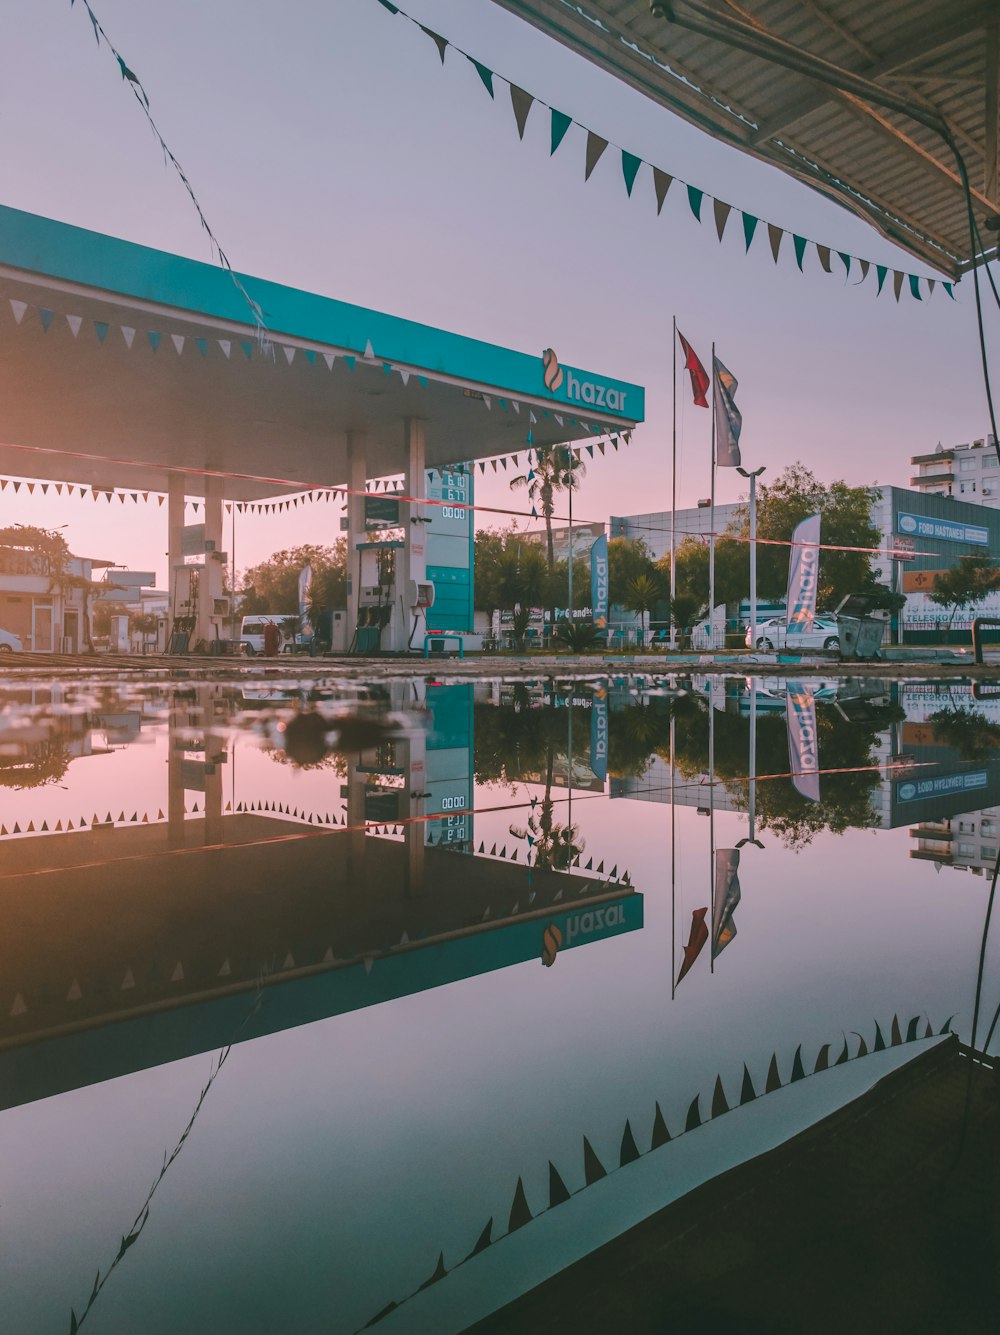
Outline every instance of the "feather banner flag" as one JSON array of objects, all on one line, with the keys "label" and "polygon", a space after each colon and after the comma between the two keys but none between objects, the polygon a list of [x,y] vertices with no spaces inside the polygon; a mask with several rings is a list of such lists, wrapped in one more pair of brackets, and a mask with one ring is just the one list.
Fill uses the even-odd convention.
[{"label": "feather banner flag", "polygon": [[685,369],[689,372],[690,376],[694,402],[696,406],[708,408],[707,391],[711,382],[706,370],[686,339],[678,330],[678,337],[685,355]]},{"label": "feather banner flag", "polygon": [[742,417],[734,398],[739,383],[716,356],[713,360],[714,383],[713,388],[713,406],[715,421],[717,446],[716,461],[719,467],[741,467],[741,457],[739,442],[742,424]]}]

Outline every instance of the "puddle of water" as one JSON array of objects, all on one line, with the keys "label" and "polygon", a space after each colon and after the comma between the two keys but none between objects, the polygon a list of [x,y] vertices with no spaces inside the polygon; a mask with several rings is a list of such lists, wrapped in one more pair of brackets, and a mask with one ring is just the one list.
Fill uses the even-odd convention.
[{"label": "puddle of water", "polygon": [[[698,1183],[813,1124],[949,1029],[970,1043],[984,915],[1000,844],[1000,684],[827,680],[808,683],[694,676],[527,683],[392,681],[361,688],[328,682],[26,682],[0,695],[0,892],[6,929],[0,944],[0,1162],[5,1163],[0,1278],[10,1330],[176,1331],[355,1331],[394,1302],[384,1329],[460,1330]],[[988,944],[976,1045],[982,1047],[998,997],[997,949]],[[573,1210],[546,1213],[570,1194]]]}]

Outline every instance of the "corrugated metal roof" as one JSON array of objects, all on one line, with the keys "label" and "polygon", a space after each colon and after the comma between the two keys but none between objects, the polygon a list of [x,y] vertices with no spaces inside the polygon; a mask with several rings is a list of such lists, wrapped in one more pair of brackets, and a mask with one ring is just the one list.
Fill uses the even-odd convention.
[{"label": "corrugated metal roof", "polygon": [[705,0],[494,0],[654,100],[721,139],[805,181],[872,223],[883,235],[944,273],[957,278],[981,252],[971,239],[962,170],[967,170],[974,212],[987,254],[996,254],[997,233],[983,224],[1000,219],[997,162],[997,89],[1000,60],[1000,0]]}]

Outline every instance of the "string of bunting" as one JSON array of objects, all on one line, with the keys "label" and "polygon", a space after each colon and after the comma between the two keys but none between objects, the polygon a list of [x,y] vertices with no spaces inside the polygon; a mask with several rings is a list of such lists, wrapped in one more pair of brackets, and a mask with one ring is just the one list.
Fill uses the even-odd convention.
[{"label": "string of bunting", "polygon": [[[74,340],[79,340],[85,328],[104,348],[113,330],[119,333],[128,352],[147,347],[151,356],[170,345],[180,358],[194,348],[202,360],[220,352],[228,362],[241,355],[247,361],[279,362],[279,351],[290,368],[300,352],[309,366],[324,364],[331,373],[336,363],[341,361],[352,374],[360,366],[378,369],[387,376],[397,373],[406,387],[412,379],[425,390],[436,377],[387,361],[375,354],[370,338],[359,353],[309,350],[267,338],[259,340],[184,335],[174,332],[167,335],[161,330],[139,330],[134,326],[90,319],[74,312],[59,312],[52,308],[8,297],[8,302],[15,324],[24,329],[29,311],[45,335],[64,322]],[[526,414],[529,427],[538,423],[539,418],[579,428],[594,438],[605,434],[616,451],[620,436],[630,444],[631,430],[616,432],[593,422],[540,406],[536,409],[515,399],[466,390],[466,397],[483,402],[486,411],[493,412],[494,401],[502,413]],[[272,513],[295,506],[294,501],[267,503],[238,503],[239,513]],[[477,462],[482,474],[489,464],[495,473],[500,465],[505,471],[509,460],[517,462],[517,454]],[[595,446],[574,447],[574,455],[580,459],[580,450],[585,448],[593,459]],[[146,499],[153,493],[127,492],[123,494]],[[597,440],[596,447],[604,455],[606,442]],[[108,494],[106,489],[97,488],[98,494]]]},{"label": "string of bunting", "polygon": [[449,47],[472,64],[489,98],[496,100],[495,79],[507,84],[518,135],[523,142],[529,114],[536,104],[550,112],[550,157],[554,155],[573,126],[585,132],[584,180],[588,181],[609,146],[619,155],[624,186],[630,199],[642,167],[650,168],[658,217],[673,183],[684,188],[691,214],[701,224],[710,202],[718,239],[721,244],[731,214],[739,214],[747,253],[762,222],[766,227],[769,245],[776,266],[783,241],[790,235],[797,267],[803,273],[806,254],[813,250],[824,273],[833,274],[836,259],[843,265],[845,284],[851,280],[856,266],[861,276],[851,285],[861,285],[874,268],[877,284],[876,296],[880,295],[891,272],[893,292],[898,303],[904,291],[917,301],[923,301],[923,290],[930,298],[939,282],[951,299],[955,299],[952,282],[896,270],[795,233],[717,197],[620,146],[501,75],[445,37],[419,22],[390,0],[376,0],[388,13],[408,21],[434,43],[443,67]]},{"label": "string of bunting", "polygon": [[[211,228],[201,205],[188,178],[160,132],[151,114],[149,97],[139,78],[126,62],[105,31],[89,0],[80,0],[90,20],[98,48],[103,42],[117,63],[123,80],[127,82],[152,131],[164,156],[164,161],[174,168],[197,214],[202,230],[206,233],[213,250],[249,309],[258,333],[263,333],[265,322],[260,305],[251,297],[235,272],[229,259]],[[74,7],[75,0],[70,0],[70,7]]]}]

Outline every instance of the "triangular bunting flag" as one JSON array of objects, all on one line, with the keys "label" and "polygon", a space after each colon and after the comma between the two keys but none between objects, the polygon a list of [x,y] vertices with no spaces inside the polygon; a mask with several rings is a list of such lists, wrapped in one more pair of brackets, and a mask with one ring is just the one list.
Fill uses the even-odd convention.
[{"label": "triangular bunting flag", "polygon": [[821,266],[825,272],[829,274],[832,272],[831,265],[831,251],[830,247],[821,245],[817,243],[816,248],[817,253]]},{"label": "triangular bunting flag", "polygon": [[67,314],[65,318],[74,338],[78,336],[82,323],[82,316]]},{"label": "triangular bunting flag", "polygon": [[916,300],[921,301],[922,299],[919,289],[919,277],[911,274],[908,277],[911,294]]},{"label": "triangular bunting flag", "polygon": [[182,354],[186,339],[184,335],[173,333],[170,336],[178,355]]},{"label": "triangular bunting flag", "polygon": [[878,297],[881,293],[888,271],[888,267],[883,265],[876,265],[876,270],[878,282],[877,291],[877,295]]},{"label": "triangular bunting flag", "polygon": [[657,216],[661,213],[668,191],[673,180],[673,176],[653,166],[654,189],[657,202]]},{"label": "triangular bunting flag", "polygon": [[803,262],[806,245],[808,244],[807,239],[796,234],[793,234],[793,243],[795,252],[796,262],[799,269],[804,272],[803,266]]},{"label": "triangular bunting flag", "polygon": [[704,192],[690,185],[687,185],[687,193],[689,205],[692,213],[697,220],[701,221],[701,210]]},{"label": "triangular bunting flag", "polygon": [[588,130],[585,161],[585,180],[589,180],[590,176],[608,145],[608,141]]},{"label": "triangular bunting flag", "polygon": [[16,324],[20,324],[27,309],[27,303],[10,297],[9,302]]},{"label": "triangular bunting flag", "polygon": [[155,353],[158,349],[161,339],[161,333],[154,331],[148,331],[147,337],[152,350]]},{"label": "triangular bunting flag", "polygon": [[229,359],[231,354],[231,349],[232,345],[231,340],[225,339],[218,339],[219,346],[226,358]]},{"label": "triangular bunting flag", "polygon": [[749,251],[759,220],[756,216],[749,214],[744,211],[742,214],[742,222],[744,231],[745,243],[745,248],[747,252]]},{"label": "triangular bunting flag", "polygon": [[489,94],[491,98],[494,98],[493,77],[493,72],[472,57],[468,57],[475,68],[486,90]]},{"label": "triangular bunting flag", "polygon": [[726,225],[732,206],[718,199],[713,199],[713,207],[717,232],[720,242],[722,241]]},{"label": "triangular bunting flag", "polygon": [[551,107],[551,129],[550,156],[554,154],[561,143],[568,129],[573,122],[571,117]]},{"label": "triangular bunting flag", "polygon": [[898,302],[900,298],[904,277],[903,273],[899,271],[893,271],[893,284],[895,299]]},{"label": "triangular bunting flag", "polygon": [[431,29],[421,24],[417,26],[434,42],[438,49],[442,65],[444,64],[446,50],[449,44],[445,38]]},{"label": "triangular bunting flag", "polygon": [[54,313],[50,308],[39,307],[39,316],[40,322],[43,328],[43,331],[47,333],[54,317]]},{"label": "triangular bunting flag", "polygon": [[845,277],[850,278],[852,258],[848,253],[838,251],[838,255],[845,267]]},{"label": "triangular bunting flag", "polygon": [[509,84],[510,96],[520,139],[523,139],[527,118],[534,100],[533,96],[514,84]]},{"label": "triangular bunting flag", "polygon": [[642,164],[642,159],[626,151],[621,149],[622,169],[628,196],[631,197],[633,186],[639,169]]},{"label": "triangular bunting flag", "polygon": [[778,262],[780,248],[784,233],[781,228],[771,223],[767,223],[769,240],[774,262]]},{"label": "triangular bunting flag", "polygon": [[99,343],[103,345],[110,325],[106,322],[94,320],[94,325],[95,331],[97,335]]}]

